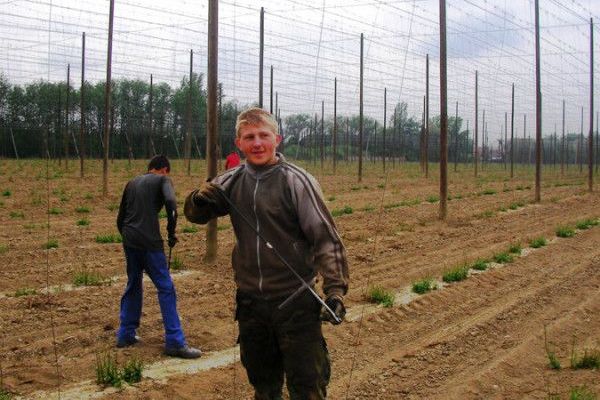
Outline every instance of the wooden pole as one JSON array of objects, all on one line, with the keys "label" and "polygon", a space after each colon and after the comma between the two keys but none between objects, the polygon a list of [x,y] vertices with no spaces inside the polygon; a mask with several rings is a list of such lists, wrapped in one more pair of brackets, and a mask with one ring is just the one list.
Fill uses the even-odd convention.
[{"label": "wooden pole", "polygon": [[565,100],[563,100],[562,103],[562,129],[561,150],[561,176],[564,176],[565,164]]},{"label": "wooden pole", "polygon": [[70,64],[68,64],[67,72],[66,93],[66,99],[65,122],[65,131],[63,139],[64,152],[65,160],[65,168],[68,169],[69,151],[69,141],[70,121],[69,117],[70,109]]},{"label": "wooden pole", "polygon": [[475,74],[475,120],[474,143],[474,176],[477,177],[478,175],[478,72],[476,69]]},{"label": "wooden pole", "polygon": [[264,51],[264,7],[261,7],[260,14],[260,35],[259,66],[259,108],[263,108],[263,73]]},{"label": "wooden pole", "polygon": [[[208,58],[207,62],[208,66],[207,73],[207,129],[206,144],[207,166],[207,178],[211,179],[215,177],[217,173],[218,114],[218,96],[217,92],[218,80],[218,0],[209,0],[208,21]],[[207,263],[211,263],[215,261],[217,254],[218,245],[217,240],[217,219],[215,218],[208,223],[206,232],[207,248],[203,262]]]},{"label": "wooden pole", "polygon": [[104,146],[103,169],[103,188],[102,192],[105,197],[108,193],[108,164],[110,136],[110,120],[109,122],[111,106],[111,91],[112,87],[111,83],[112,55],[113,22],[114,20],[114,0],[110,0],[109,24],[107,58],[107,69],[105,86],[104,117]]},{"label": "wooden pole", "polygon": [[454,140],[455,138],[454,145],[454,172],[457,172],[458,156],[459,153],[458,146],[459,129],[458,124],[458,100],[456,103],[455,117],[454,132]]},{"label": "wooden pole", "polygon": [[359,95],[359,147],[358,174],[358,182],[362,182],[363,153],[362,155],[363,143],[363,77],[364,59],[363,50],[364,36],[361,32],[360,41],[360,72]]},{"label": "wooden pole", "polygon": [[593,125],[594,108],[594,69],[593,65],[594,61],[593,26],[593,20],[594,19],[590,18],[590,107],[588,149],[588,191],[591,192],[593,191],[593,165],[594,161],[593,156],[593,130],[594,124]]},{"label": "wooden pole", "polygon": [[504,166],[505,172],[507,169],[507,163],[508,143],[508,139],[507,130],[508,132],[507,125],[508,125],[507,112],[505,112],[504,134],[504,148],[503,152]]},{"label": "wooden pole", "polygon": [[511,132],[510,153],[510,160],[511,164],[510,169],[510,177],[513,178],[514,176],[514,82],[512,85],[512,90],[511,111]]},{"label": "wooden pole", "polygon": [[321,171],[323,171],[324,165],[324,101],[322,101],[321,125],[320,128],[320,161]]},{"label": "wooden pole", "polygon": [[334,113],[333,120],[334,118],[333,127],[333,173],[336,174],[337,156],[337,76],[334,79]]},{"label": "wooden pole", "polygon": [[541,77],[540,48],[539,25],[539,0],[535,0],[535,32],[536,54],[536,161],[535,184],[535,202],[541,202],[541,159],[542,127],[542,106]]},{"label": "wooden pole", "polygon": [[270,68],[270,112],[272,115],[274,111],[273,106],[273,65],[271,65]]},{"label": "wooden pole", "polygon": [[383,129],[383,133],[382,154],[383,170],[385,173],[386,167],[386,138],[387,116],[387,88],[384,88],[384,98]]},{"label": "wooden pole", "polygon": [[429,97],[429,53],[426,56],[426,94],[425,117],[425,123],[424,146],[424,155],[425,177],[427,178],[429,177],[428,152],[429,134],[430,132],[429,115],[429,103],[430,105]]},{"label": "wooden pole", "polygon": [[85,39],[86,35],[84,31],[82,34],[82,60],[81,77],[80,100],[80,124],[79,147],[80,169],[80,177],[83,178],[84,176],[84,169],[85,147],[85,104],[85,44],[86,40]]},{"label": "wooden pole", "polygon": [[439,195],[440,199],[439,212],[439,220],[445,220],[447,215],[447,202],[448,192],[447,171],[448,151],[447,147],[448,125],[447,98],[447,66],[446,43],[446,4],[445,0],[439,0],[440,37],[440,126],[440,190]]}]

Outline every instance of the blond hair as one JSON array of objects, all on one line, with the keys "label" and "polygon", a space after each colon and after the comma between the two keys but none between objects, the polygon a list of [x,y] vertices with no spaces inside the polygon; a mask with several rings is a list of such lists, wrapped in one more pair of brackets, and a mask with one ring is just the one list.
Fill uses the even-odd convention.
[{"label": "blond hair", "polygon": [[240,136],[240,131],[242,127],[250,125],[251,126],[266,125],[274,134],[278,135],[278,125],[271,113],[268,112],[261,108],[256,107],[252,107],[245,110],[238,115],[236,122],[236,137],[239,138]]}]

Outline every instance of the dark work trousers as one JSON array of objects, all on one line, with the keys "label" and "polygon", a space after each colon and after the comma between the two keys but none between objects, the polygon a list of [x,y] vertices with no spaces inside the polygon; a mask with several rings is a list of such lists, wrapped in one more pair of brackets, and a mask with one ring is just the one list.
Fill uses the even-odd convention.
[{"label": "dark work trousers", "polygon": [[121,300],[120,317],[120,327],[117,333],[118,340],[127,340],[133,338],[140,323],[143,298],[143,290],[142,279],[145,270],[157,289],[158,298],[162,316],[165,333],[165,346],[171,348],[178,348],[186,345],[185,337],[181,328],[176,306],[176,292],[168,268],[163,250],[154,251],[140,250],[124,246],[127,265],[127,272],[128,280],[126,288]]},{"label": "dark work trousers", "polygon": [[321,305],[307,290],[279,311],[278,307],[285,298],[267,300],[253,297],[238,291],[236,317],[238,321],[240,334],[239,339],[241,360],[247,372],[248,378],[255,390],[255,400],[281,400],[284,375],[291,400],[317,400],[326,399],[326,390],[330,377],[330,360],[325,341],[322,334],[320,316]]}]

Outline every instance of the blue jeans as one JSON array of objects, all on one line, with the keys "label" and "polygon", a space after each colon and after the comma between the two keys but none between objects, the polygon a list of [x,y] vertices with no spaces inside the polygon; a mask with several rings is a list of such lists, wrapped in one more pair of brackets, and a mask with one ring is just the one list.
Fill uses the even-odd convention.
[{"label": "blue jeans", "polygon": [[143,288],[142,279],[144,270],[148,275],[158,290],[158,299],[161,311],[165,333],[165,347],[181,347],[187,345],[181,326],[176,307],[176,295],[174,286],[168,269],[164,251],[160,250],[154,251],[140,250],[124,246],[127,268],[128,282],[124,293],[121,299],[120,318],[120,327],[117,333],[118,340],[125,340],[133,338],[140,323],[143,299]]}]

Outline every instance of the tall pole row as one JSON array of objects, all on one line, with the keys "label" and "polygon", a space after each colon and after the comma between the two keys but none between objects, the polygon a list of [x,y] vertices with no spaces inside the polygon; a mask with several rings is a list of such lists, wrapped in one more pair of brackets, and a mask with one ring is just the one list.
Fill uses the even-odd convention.
[{"label": "tall pole row", "polygon": [[320,128],[320,161],[321,171],[323,171],[324,165],[324,101],[322,101],[321,125]]},{"label": "tall pole row", "polygon": [[535,202],[540,202],[541,198],[541,159],[542,127],[542,101],[540,69],[541,69],[540,60],[540,48],[539,25],[539,0],[535,0],[535,29],[536,59],[536,161],[535,184]]},{"label": "tall pole row", "polygon": [[514,90],[514,83],[512,84],[511,107],[511,130],[510,153],[510,177],[513,178],[514,176],[514,116],[515,118],[514,111],[514,101],[515,97]]},{"label": "tall pole row", "polygon": [[270,112],[272,115],[274,111],[273,106],[273,65],[271,65],[270,68]]},{"label": "tall pole row", "polygon": [[384,99],[383,128],[383,142],[382,144],[383,170],[385,173],[386,167],[386,138],[387,116],[387,88],[384,88]]},{"label": "tall pole row", "polygon": [[[208,44],[207,77],[207,129],[206,144],[207,166],[207,178],[211,179],[216,176],[217,172],[218,112],[218,97],[217,93],[218,79],[218,0],[209,0],[208,19]],[[204,263],[210,263],[215,261],[217,254],[217,219],[215,218],[208,223],[206,232],[207,248]]]},{"label": "tall pole row", "polygon": [[191,153],[192,119],[192,92],[193,88],[192,84],[193,78],[193,49],[190,49],[189,79],[188,86],[187,106],[186,110],[187,118],[185,139],[184,146],[184,154],[187,177],[191,175]]},{"label": "tall pole row", "polygon": [[337,163],[337,76],[334,79],[334,111],[333,120],[334,118],[333,127],[333,172],[335,175]]},{"label": "tall pole row", "polygon": [[113,22],[114,18],[114,0],[110,0],[109,24],[107,58],[107,69],[105,86],[104,119],[104,146],[103,169],[103,187],[102,192],[105,197],[108,193],[108,164],[110,133],[110,124],[109,119],[111,107],[111,79],[112,57]]},{"label": "tall pole row", "polygon": [[504,162],[504,166],[505,172],[507,169],[507,162],[508,142],[508,137],[507,133],[508,131],[507,124],[508,126],[507,112],[505,112],[504,132],[504,145],[503,154]]},{"label": "tall pole row", "polygon": [[429,175],[428,172],[428,143],[430,130],[429,119],[429,53],[426,56],[426,94],[425,117],[425,123],[424,146],[424,160],[425,172],[425,176],[427,179]]},{"label": "tall pole row", "polygon": [[445,0],[439,0],[440,36],[440,105],[441,109],[440,118],[441,129],[440,134],[440,190],[439,195],[440,199],[439,220],[445,220],[447,215],[447,199],[448,195],[447,168],[447,158],[448,154],[447,149],[448,120],[447,105],[447,71],[446,48],[446,4]]},{"label": "tall pole row", "polygon": [[70,108],[70,64],[68,64],[67,72],[66,93],[66,100],[65,131],[63,139],[64,150],[65,160],[65,168],[68,168],[69,152],[69,142],[70,122],[69,118]]}]

